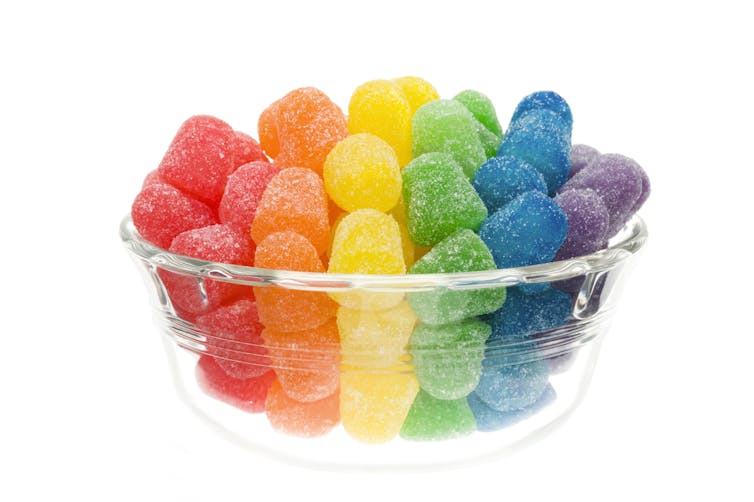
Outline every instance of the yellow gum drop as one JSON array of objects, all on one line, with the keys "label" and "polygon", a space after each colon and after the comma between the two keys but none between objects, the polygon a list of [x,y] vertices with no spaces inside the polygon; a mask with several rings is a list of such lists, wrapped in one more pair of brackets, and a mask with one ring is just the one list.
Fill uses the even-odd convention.
[{"label": "yellow gum drop", "polygon": [[340,333],[342,364],[370,368],[382,368],[391,366],[411,360],[406,348],[417,319],[407,302],[404,300],[395,307],[380,311],[370,311],[350,309],[342,306],[338,309],[337,318],[337,325]]},{"label": "yellow gum drop", "polygon": [[348,130],[350,134],[365,133],[371,133],[381,138],[391,145],[398,157],[400,166],[407,164],[411,159],[412,152],[411,129],[412,110],[409,101],[399,85],[388,80],[374,80],[365,83],[358,87],[351,96],[348,109]]},{"label": "yellow gum drop", "polygon": [[341,376],[340,409],[341,421],[346,432],[356,440],[366,443],[384,443],[398,435],[416,395],[419,390],[419,384],[415,376],[409,371],[410,367],[393,367],[375,371],[364,370],[356,367],[343,366]]},{"label": "yellow gum drop", "polygon": [[414,243],[411,241],[408,229],[405,208],[402,197],[401,197],[397,204],[389,213],[390,215],[394,217],[399,226],[401,238],[404,259],[407,268],[410,268],[416,260]]},{"label": "yellow gum drop", "polygon": [[399,162],[394,150],[386,141],[377,136],[367,133],[358,133],[341,140],[329,153],[324,163],[323,174],[325,189],[332,200],[341,208],[350,212],[366,208],[371,208],[383,212],[391,210],[397,203],[401,195],[402,180]]},{"label": "yellow gum drop", "polygon": [[438,93],[434,86],[427,81],[419,77],[411,76],[407,76],[393,79],[393,82],[400,86],[410,105],[412,115],[419,108],[425,104],[440,98]]},{"label": "yellow gum drop", "polygon": [[[393,217],[373,209],[362,209],[344,216],[337,227],[333,238],[328,273],[356,274],[404,274],[406,269],[399,226]],[[340,304],[349,308],[359,310],[384,310],[395,306],[406,296],[399,292],[382,292],[358,290],[339,293],[330,293],[331,297]]]}]

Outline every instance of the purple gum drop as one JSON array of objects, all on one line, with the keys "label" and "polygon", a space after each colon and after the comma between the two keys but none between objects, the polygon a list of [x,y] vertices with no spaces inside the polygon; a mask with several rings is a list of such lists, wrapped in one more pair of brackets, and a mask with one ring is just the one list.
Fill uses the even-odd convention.
[{"label": "purple gum drop", "polygon": [[642,191],[641,195],[631,210],[631,215],[638,211],[643,205],[646,201],[650,194],[651,190],[650,181],[646,173],[643,168],[637,164],[641,175],[642,183]]},{"label": "purple gum drop", "polygon": [[575,189],[592,189],[601,197],[610,217],[608,229],[608,236],[612,236],[630,217],[633,209],[642,195],[643,187],[641,168],[633,159],[617,154],[603,154],[565,183],[558,192],[563,193],[568,190]]},{"label": "purple gum drop", "polygon": [[602,247],[606,242],[609,219],[608,211],[599,195],[591,189],[573,189],[560,193],[555,197],[555,201],[565,213],[568,221],[568,226],[565,240],[555,256],[556,261],[593,253]]},{"label": "purple gum drop", "polygon": [[582,144],[576,144],[572,145],[570,154],[571,166],[569,174],[569,179],[571,178],[594,160],[600,156],[600,152],[596,149],[590,146]]}]

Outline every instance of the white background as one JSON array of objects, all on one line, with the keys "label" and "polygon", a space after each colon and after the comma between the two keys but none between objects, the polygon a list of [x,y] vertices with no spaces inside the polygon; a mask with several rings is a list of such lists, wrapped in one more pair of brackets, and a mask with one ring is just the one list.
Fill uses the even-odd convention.
[{"label": "white background", "polygon": [[[750,17],[735,2],[679,2],[677,7],[643,2],[539,5],[465,0],[461,2],[307,2],[138,4],[3,2],[0,12],[0,212],[2,224],[2,261],[0,463],[0,500],[95,500],[410,499],[580,500],[748,499],[752,496],[752,349],[751,196],[754,120]],[[519,454],[488,464],[444,473],[374,475],[319,472],[279,464],[232,445],[199,422],[176,398],[142,283],[118,239],[117,228],[147,172],[156,166],[179,124],[190,115],[208,112],[255,136],[257,115],[267,104],[300,85],[318,86],[344,107],[352,90],[365,80],[420,74],[446,98],[467,87],[490,95],[504,123],[521,97],[535,90],[553,89],[568,99],[575,116],[573,140],[634,157],[650,174],[654,193],[642,212],[650,228],[650,242],[626,289],[585,401],[563,428]]]}]

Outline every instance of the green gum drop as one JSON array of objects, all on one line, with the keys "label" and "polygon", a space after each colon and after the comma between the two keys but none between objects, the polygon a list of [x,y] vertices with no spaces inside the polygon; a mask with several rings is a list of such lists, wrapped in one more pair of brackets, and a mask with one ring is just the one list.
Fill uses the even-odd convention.
[{"label": "green gum drop", "polygon": [[420,390],[416,397],[400,431],[400,436],[405,439],[419,441],[444,440],[467,436],[476,430],[476,422],[474,416],[465,398],[453,400],[437,400],[424,391]]},{"label": "green gum drop", "polygon": [[461,228],[477,231],[488,214],[483,202],[460,167],[450,154],[434,152],[422,155],[412,160],[402,171],[403,181],[403,196],[406,209],[406,219],[410,238],[414,243],[424,246],[432,246]]},{"label": "green gum drop", "polygon": [[[494,312],[502,306],[506,298],[506,288],[486,288],[470,290],[453,290],[442,288],[437,288],[431,291],[408,293],[408,301],[413,311],[423,323],[436,325],[449,323],[476,316]],[[482,240],[470,229],[461,229],[441,241],[410,268],[409,273],[414,274],[469,272],[497,269],[492,255]]]},{"label": "green gum drop", "polygon": [[466,107],[457,101],[451,100],[437,100],[428,103],[419,108],[414,115],[412,121],[412,150],[414,159],[426,153],[437,152],[449,153],[461,167],[468,178],[472,179],[477,170],[486,159],[485,151],[474,123],[474,116]]}]

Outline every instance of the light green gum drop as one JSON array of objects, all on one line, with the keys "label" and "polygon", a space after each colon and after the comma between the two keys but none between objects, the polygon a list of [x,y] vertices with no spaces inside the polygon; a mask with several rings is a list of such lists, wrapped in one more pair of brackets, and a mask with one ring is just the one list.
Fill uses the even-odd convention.
[{"label": "light green gum drop", "polygon": [[481,123],[485,128],[501,140],[503,135],[502,128],[500,124],[492,101],[485,95],[480,92],[473,90],[464,90],[452,99],[462,104],[471,112],[475,119]]},{"label": "light green gum drop", "polygon": [[412,121],[412,150],[414,159],[426,153],[437,152],[449,153],[462,168],[468,179],[472,179],[477,170],[487,159],[485,151],[474,123],[475,119],[472,113],[460,102],[453,100],[437,100],[428,103],[419,108],[414,115]]}]

